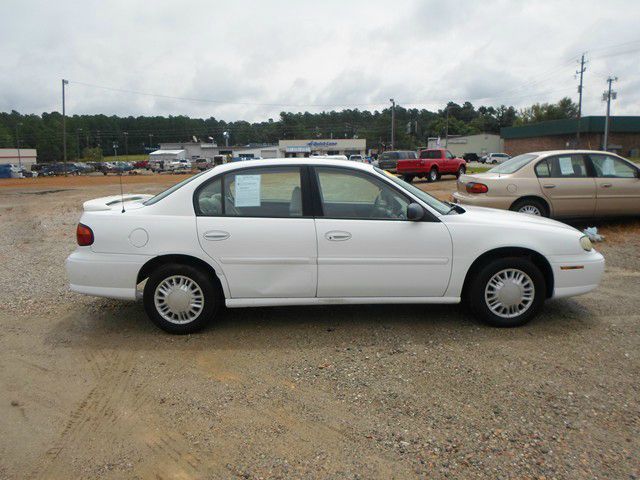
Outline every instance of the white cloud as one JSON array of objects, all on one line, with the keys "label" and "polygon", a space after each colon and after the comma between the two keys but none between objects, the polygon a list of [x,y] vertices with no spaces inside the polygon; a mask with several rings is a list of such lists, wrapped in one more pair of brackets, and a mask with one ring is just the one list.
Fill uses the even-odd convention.
[{"label": "white cloud", "polygon": [[[0,52],[4,67],[0,75],[0,109],[34,113],[60,109],[60,78],[69,78],[68,113],[98,113],[128,115],[179,115],[254,120],[276,118],[281,110],[323,110],[315,107],[296,108],[290,105],[349,105],[372,109],[386,107],[391,96],[401,103],[437,109],[449,100],[478,104],[512,104],[519,107],[536,102],[552,102],[567,94],[576,99],[575,56],[586,50],[590,61],[585,77],[584,114],[602,114],[604,109],[600,99],[608,73],[620,77],[615,87],[619,96],[612,110],[617,114],[639,114],[640,94],[638,87],[640,37],[635,23],[640,14],[639,2],[612,0],[605,7],[596,0],[560,2],[551,0],[525,2],[501,0],[491,1],[328,1],[144,2],[139,0],[31,2],[5,1],[0,9]],[[176,97],[217,100],[229,103],[202,102],[152,97],[86,87],[74,81]],[[631,45],[615,48],[602,48],[635,40]]]}]

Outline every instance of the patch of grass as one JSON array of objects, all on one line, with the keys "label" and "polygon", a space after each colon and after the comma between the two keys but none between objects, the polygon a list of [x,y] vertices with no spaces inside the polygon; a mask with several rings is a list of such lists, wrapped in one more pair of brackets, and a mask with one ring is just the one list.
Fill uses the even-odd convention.
[{"label": "patch of grass", "polygon": [[478,166],[476,167],[468,167],[467,172],[467,173],[471,174],[476,173],[482,173],[487,171],[492,168],[494,167],[492,166]]}]

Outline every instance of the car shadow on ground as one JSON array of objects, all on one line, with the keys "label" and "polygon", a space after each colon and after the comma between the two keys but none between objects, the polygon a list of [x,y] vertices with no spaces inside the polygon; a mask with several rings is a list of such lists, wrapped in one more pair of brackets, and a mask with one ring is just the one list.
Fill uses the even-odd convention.
[{"label": "car shadow on ground", "polygon": [[529,324],[519,328],[509,329],[494,328],[480,323],[461,305],[370,305],[283,307],[225,309],[212,324],[199,333],[182,336],[170,335],[157,328],[148,319],[140,302],[121,302],[97,299],[87,308],[79,305],[53,325],[46,338],[48,344],[74,348],[100,348],[142,351],[166,348],[177,349],[232,349],[236,350],[321,348],[347,344],[365,346],[387,345],[391,342],[420,344],[460,342],[510,342],[533,338],[566,335],[592,327],[599,319],[576,300],[566,299],[547,302],[539,316]]}]

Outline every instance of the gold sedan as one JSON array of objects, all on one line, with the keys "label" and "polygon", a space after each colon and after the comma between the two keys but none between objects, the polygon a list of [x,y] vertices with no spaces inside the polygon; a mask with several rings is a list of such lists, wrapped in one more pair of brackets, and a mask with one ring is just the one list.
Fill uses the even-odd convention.
[{"label": "gold sedan", "polygon": [[565,217],[582,217],[640,215],[640,168],[629,161],[617,155],[601,151],[565,150],[527,153],[517,156],[484,173],[461,175],[457,183],[457,191],[453,193],[454,201],[459,204],[504,209],[535,215],[558,218]]}]

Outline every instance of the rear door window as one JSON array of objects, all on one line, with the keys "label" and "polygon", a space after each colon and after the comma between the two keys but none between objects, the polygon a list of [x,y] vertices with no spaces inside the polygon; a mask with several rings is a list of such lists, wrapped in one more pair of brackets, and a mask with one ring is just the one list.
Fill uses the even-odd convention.
[{"label": "rear door window", "polygon": [[588,177],[589,175],[586,162],[584,156],[579,154],[569,154],[565,155],[559,155],[547,159],[550,170],[550,177],[555,178],[577,178]]},{"label": "rear door window", "polygon": [[268,217],[301,217],[303,213],[302,205],[301,172],[300,167],[279,167],[277,168],[253,168],[225,174],[223,183],[224,191],[224,215],[229,216]]}]

